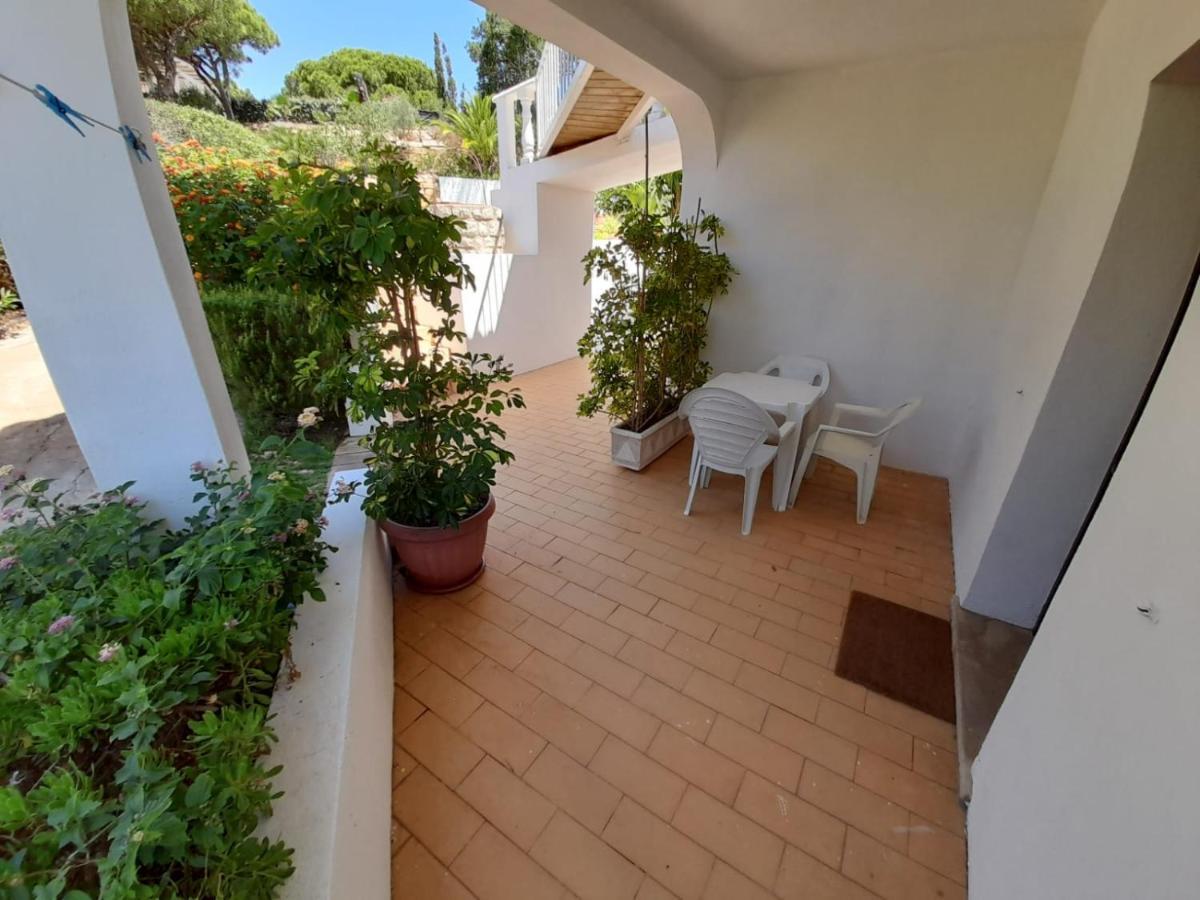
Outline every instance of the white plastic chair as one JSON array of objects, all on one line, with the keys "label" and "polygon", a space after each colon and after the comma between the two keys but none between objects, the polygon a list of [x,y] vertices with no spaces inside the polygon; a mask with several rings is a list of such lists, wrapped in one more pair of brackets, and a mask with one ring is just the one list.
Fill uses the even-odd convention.
[{"label": "white plastic chair", "polygon": [[898,425],[918,410],[922,400],[918,397],[910,399],[891,409],[837,403],[830,422],[819,426],[806,443],[797,472],[790,489],[788,508],[794,506],[801,481],[807,474],[814,457],[820,456],[853,470],[857,477],[857,521],[860,525],[866,522],[873,495],[883,447],[888,434]]},{"label": "white plastic chair", "polygon": [[690,515],[697,488],[707,486],[712,471],[743,476],[746,481],[743,506],[742,535],[750,534],[763,472],[773,461],[775,487],[772,507],[780,512],[786,508],[788,488],[798,447],[799,433],[794,422],[787,422],[780,426],[759,406],[741,394],[718,388],[700,388],[688,394],[681,403],[679,414],[686,417],[695,439],[694,463],[689,478],[690,485],[683,515]]},{"label": "white plastic chair", "polygon": [[761,374],[798,380],[817,386],[821,389],[817,399],[819,400],[828,390],[830,382],[830,370],[827,362],[816,357],[801,355],[781,355],[774,358],[756,371]]}]

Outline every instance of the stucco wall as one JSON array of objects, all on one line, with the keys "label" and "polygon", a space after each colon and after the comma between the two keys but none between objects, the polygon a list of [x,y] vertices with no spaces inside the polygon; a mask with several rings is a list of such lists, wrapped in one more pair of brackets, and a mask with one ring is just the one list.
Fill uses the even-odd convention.
[{"label": "stucco wall", "polygon": [[590,315],[591,289],[583,283],[584,269],[581,261],[592,245],[594,193],[544,183],[537,186],[539,242],[543,251],[535,255],[519,255],[502,251],[465,253],[463,258],[474,274],[477,285],[460,293],[468,346],[471,351],[501,355],[520,373],[573,357]]},{"label": "stucco wall", "polygon": [[727,106],[719,166],[711,180],[685,168],[685,189],[724,219],[730,232],[723,244],[740,271],[731,293],[714,307],[710,356],[718,370],[752,368],[780,352],[806,352],[829,359],[833,373],[831,399],[886,405],[920,393],[926,400],[920,415],[889,439],[887,463],[944,476],[954,471],[1008,293],[1052,164],[1073,89],[1082,46],[1055,42],[902,59],[740,82]]},{"label": "stucco wall", "polygon": [[994,342],[994,366],[980,386],[979,399],[963,436],[959,463],[951,473],[956,571],[960,595],[966,596],[1084,298],[1091,283],[1130,172],[1152,80],[1200,37],[1200,5],[1191,0],[1112,0],[1103,9],[1089,37],[1074,98],[1055,163]]},{"label": "stucco wall", "polygon": [[[1195,387],[1200,381],[1200,304],[1194,301],[1138,428],[973,767],[974,792],[968,819],[971,895],[974,900],[1060,900],[1064,898],[1181,900],[1195,897],[1200,880],[1200,856],[1194,851],[1200,823],[1200,782],[1194,774],[1200,738],[1200,684],[1195,676],[1196,646],[1200,636],[1200,556],[1195,549],[1200,527],[1200,418],[1195,409]],[[1157,607],[1158,624],[1145,620],[1134,607],[1149,603]]]}]

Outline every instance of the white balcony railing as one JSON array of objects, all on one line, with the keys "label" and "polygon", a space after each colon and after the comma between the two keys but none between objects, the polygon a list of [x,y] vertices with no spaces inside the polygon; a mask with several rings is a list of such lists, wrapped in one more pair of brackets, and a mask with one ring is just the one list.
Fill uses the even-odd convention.
[{"label": "white balcony railing", "polygon": [[536,142],[533,153],[535,157],[543,156],[549,149],[563,104],[570,92],[577,73],[583,62],[580,58],[562,48],[547,42],[543,46],[542,54],[535,80],[535,96]]}]

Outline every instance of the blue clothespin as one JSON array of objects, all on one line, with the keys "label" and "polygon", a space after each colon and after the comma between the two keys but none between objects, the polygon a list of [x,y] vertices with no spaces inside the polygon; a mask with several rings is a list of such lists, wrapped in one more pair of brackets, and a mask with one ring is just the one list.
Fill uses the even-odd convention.
[{"label": "blue clothespin", "polygon": [[84,133],[72,119],[73,117],[90,126],[93,124],[86,116],[73,109],[70,105],[60,99],[42,84],[36,84],[35,89],[35,94],[40,101],[57,116],[65,122],[82,136],[86,136]]},{"label": "blue clothespin", "polygon": [[152,159],[144,142],[139,133],[129,126],[122,124],[118,130],[124,139],[129,148],[139,162],[143,161],[150,162]]}]

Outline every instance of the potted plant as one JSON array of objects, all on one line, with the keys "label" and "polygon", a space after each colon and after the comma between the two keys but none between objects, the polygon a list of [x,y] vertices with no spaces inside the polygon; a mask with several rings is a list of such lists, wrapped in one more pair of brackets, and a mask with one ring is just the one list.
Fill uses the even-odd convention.
[{"label": "potted plant", "polygon": [[[513,371],[498,358],[456,350],[466,338],[456,324],[460,312],[452,291],[474,281],[457,248],[462,222],[430,213],[421,195],[414,168],[390,151],[377,149],[377,161],[370,171],[325,171],[292,176],[302,179],[291,205],[261,226],[254,240],[263,254],[255,273],[260,277],[291,282],[295,290],[325,299],[353,336],[335,364],[322,368],[315,354],[299,363],[299,381],[346,397],[350,418],[376,422],[359,442],[369,450],[363,508],[386,532],[411,588],[424,592],[449,592],[467,585],[482,573],[488,521],[496,508],[492,493],[497,466],[510,462],[514,455],[500,445],[505,433],[494,419],[506,409],[525,405],[518,390],[506,388]],[[360,484],[341,482],[334,489],[338,497],[347,500]],[[436,319],[424,330],[418,322],[419,307]]]},{"label": "potted plant", "polygon": [[726,293],[735,272],[727,256],[719,251],[718,239],[724,232],[720,219],[698,208],[688,222],[635,209],[624,212],[614,242],[593,249],[584,258],[588,276],[606,276],[612,285],[598,297],[589,327],[579,342],[579,354],[587,360],[592,379],[590,391],[580,396],[579,415],[588,416],[604,413],[616,422],[611,430],[613,462],[639,471],[685,436],[687,424],[676,415],[680,401],[690,391],[708,381],[712,368],[700,358],[707,340],[707,328],[713,299]]}]

